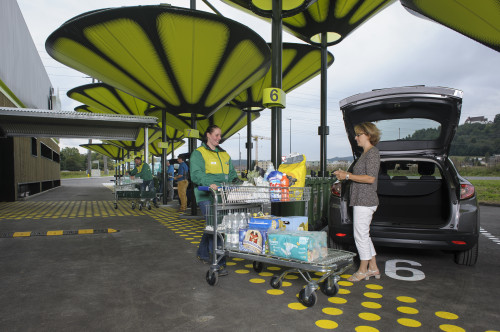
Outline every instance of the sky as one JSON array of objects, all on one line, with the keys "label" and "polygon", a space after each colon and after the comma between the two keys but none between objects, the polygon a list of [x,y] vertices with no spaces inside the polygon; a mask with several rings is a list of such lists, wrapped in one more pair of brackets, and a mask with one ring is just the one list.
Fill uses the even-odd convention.
[{"label": "sky", "polygon": [[[411,14],[397,1],[360,26],[338,45],[328,47],[328,51],[334,55],[335,61],[328,70],[327,121],[330,131],[327,141],[327,158],[352,156],[338,102],[349,96],[374,89],[418,85],[451,87],[464,91],[461,124],[470,116],[485,116],[491,122],[500,111],[500,53],[437,23]],[[159,4],[159,1],[103,0],[18,0],[19,6],[53,86],[59,93],[63,111],[72,110],[81,104],[65,96],[67,91],[80,85],[92,83],[91,78],[52,59],[45,50],[45,42],[49,35],[66,21],[82,13],[95,9],[124,6]],[[317,134],[320,123],[320,76],[287,94],[286,107],[282,112],[282,151],[284,155],[291,151],[304,154],[309,161],[320,160],[320,138]],[[210,0],[212,4],[225,16],[249,26],[267,42],[271,42],[271,25],[263,21],[216,0]],[[233,161],[246,158],[246,128],[222,144],[232,157]],[[271,137],[271,111],[267,109],[261,112],[260,118],[253,122],[253,135]],[[271,160],[270,140],[262,139],[258,141],[258,160]],[[88,151],[78,146],[89,142],[85,140],[62,139],[60,147],[78,147],[82,154]],[[172,6],[189,7],[190,0],[169,0]],[[282,37],[284,42],[304,43],[285,32]],[[197,1],[197,10],[212,12],[202,1]],[[187,143],[174,154],[187,152]],[[255,141],[252,157],[255,159]]]}]

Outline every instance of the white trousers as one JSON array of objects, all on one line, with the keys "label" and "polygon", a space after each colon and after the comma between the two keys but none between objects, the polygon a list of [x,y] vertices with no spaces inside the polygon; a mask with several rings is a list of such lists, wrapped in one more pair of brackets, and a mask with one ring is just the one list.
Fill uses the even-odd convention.
[{"label": "white trousers", "polygon": [[373,214],[376,210],[378,206],[353,206],[353,223],[354,237],[360,260],[369,260],[376,255],[376,252],[371,239],[370,234],[370,226],[372,219]]}]

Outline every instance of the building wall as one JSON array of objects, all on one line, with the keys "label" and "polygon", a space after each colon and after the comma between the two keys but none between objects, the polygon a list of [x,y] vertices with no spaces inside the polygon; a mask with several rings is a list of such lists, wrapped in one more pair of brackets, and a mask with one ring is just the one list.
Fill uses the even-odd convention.
[{"label": "building wall", "polygon": [[[0,9],[0,106],[9,107],[20,107],[44,109],[49,109],[49,100],[53,90],[52,85],[37,51],[16,0],[1,0]],[[35,138],[36,142],[37,156],[32,155],[32,137],[14,137],[12,138],[0,138],[0,150],[3,159],[0,165],[0,185],[3,189],[0,193],[0,201],[13,201],[24,195],[32,195],[60,185],[60,151],[57,142],[50,138]],[[50,154],[50,158],[42,156],[41,144],[47,146],[43,150],[46,155]]]}]

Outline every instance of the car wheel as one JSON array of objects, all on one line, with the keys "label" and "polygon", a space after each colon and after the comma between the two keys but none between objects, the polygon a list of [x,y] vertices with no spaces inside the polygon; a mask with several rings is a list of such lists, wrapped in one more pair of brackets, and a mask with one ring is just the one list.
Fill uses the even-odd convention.
[{"label": "car wheel", "polygon": [[476,243],[473,247],[467,250],[463,251],[459,251],[455,252],[454,260],[456,264],[468,266],[472,266],[476,264],[478,257],[478,243]]}]

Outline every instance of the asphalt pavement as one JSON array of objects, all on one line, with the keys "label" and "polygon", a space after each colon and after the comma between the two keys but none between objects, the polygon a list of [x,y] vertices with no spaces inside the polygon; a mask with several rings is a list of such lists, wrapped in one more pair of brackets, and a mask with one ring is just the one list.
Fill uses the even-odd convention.
[{"label": "asphalt pavement", "polygon": [[131,208],[131,201],[119,201],[115,210],[110,178],[87,178],[62,181],[62,186],[23,201],[0,203],[0,278],[2,285],[0,328],[5,331],[259,331],[309,331],[330,329],[348,331],[500,331],[500,314],[498,309],[500,264],[500,226],[498,222],[499,207],[481,206],[482,230],[478,263],[473,267],[457,266],[449,252],[377,248],[379,266],[383,274],[381,279],[351,283],[346,280],[352,269],[341,276],[339,294],[330,298],[318,290],[316,306],[308,308],[301,305],[295,296],[306,285],[298,273],[288,275],[280,289],[273,289],[269,283],[272,276],[284,270],[280,265],[266,265],[260,274],[253,270],[251,261],[228,258],[229,276],[221,277],[217,286],[209,286],[205,279],[208,266],[198,261],[195,254],[203,228],[203,220],[186,218],[176,212],[176,205],[140,210]]}]

